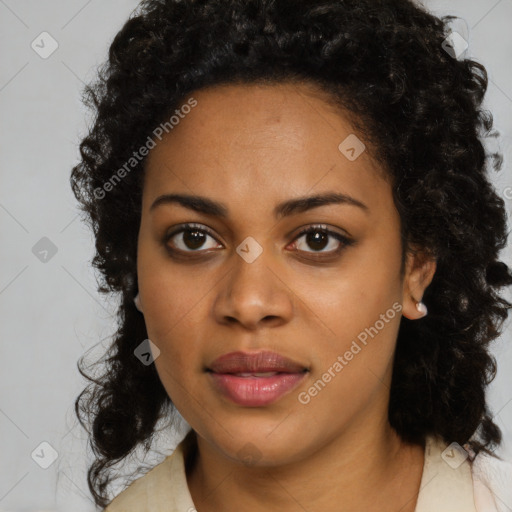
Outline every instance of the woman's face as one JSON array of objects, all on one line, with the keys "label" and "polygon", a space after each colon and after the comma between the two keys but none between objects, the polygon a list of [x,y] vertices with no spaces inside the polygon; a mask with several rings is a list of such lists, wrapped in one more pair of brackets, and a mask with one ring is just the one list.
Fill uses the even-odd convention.
[{"label": "woman's face", "polygon": [[[276,465],[299,460],[346,432],[357,431],[362,437],[382,428],[387,412],[393,355],[401,315],[418,318],[413,299],[420,300],[423,292],[416,270],[408,263],[403,279],[400,272],[402,251],[399,215],[393,204],[391,186],[357,140],[349,122],[304,85],[281,84],[276,86],[224,86],[195,92],[195,108],[182,110],[178,121],[147,156],[138,247],[138,284],[148,337],[161,350],[154,364],[171,400],[193,429],[226,457]],[[218,357],[231,352],[255,353],[272,350],[298,364],[301,371],[267,377],[223,375],[209,371]],[[219,206],[199,212],[201,203],[157,199],[170,194],[198,198]],[[331,201],[295,201],[315,196],[330,196]],[[278,388],[277,392],[254,391],[258,387]],[[298,234],[304,228],[317,226],[311,234]],[[179,231],[184,223],[195,224],[187,231]],[[349,199],[332,201],[334,193]],[[228,392],[221,388],[218,381],[227,382]]]}]

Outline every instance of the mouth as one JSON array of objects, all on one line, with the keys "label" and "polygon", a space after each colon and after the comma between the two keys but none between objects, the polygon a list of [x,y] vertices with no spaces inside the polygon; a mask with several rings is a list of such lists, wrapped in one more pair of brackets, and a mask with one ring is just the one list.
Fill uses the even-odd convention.
[{"label": "mouth", "polygon": [[[247,377],[264,378],[272,377],[276,375],[290,374],[288,373],[290,372],[281,372],[267,371],[265,372],[252,372],[230,373],[221,373],[219,374],[230,375],[234,375],[232,376],[247,378]],[[218,372],[213,372],[216,373]]]},{"label": "mouth", "polygon": [[229,374],[250,374],[252,375],[270,373],[300,373],[309,369],[304,365],[275,352],[267,351],[262,351],[254,353],[238,351],[225,354],[217,358],[206,370],[216,373]]},{"label": "mouth", "polygon": [[309,372],[309,368],[281,355],[274,352],[264,352],[255,353],[233,352],[220,357],[214,361],[206,371],[209,375],[214,389],[232,402],[242,406],[251,407],[261,407],[275,402],[289,393],[301,383]]},{"label": "mouth", "polygon": [[260,407],[272,404],[287,395],[301,383],[309,372],[305,371],[300,373],[286,373],[266,372],[262,374],[242,373],[244,374],[224,374],[209,372],[212,383],[215,389],[223,396],[235,404],[247,407]]}]

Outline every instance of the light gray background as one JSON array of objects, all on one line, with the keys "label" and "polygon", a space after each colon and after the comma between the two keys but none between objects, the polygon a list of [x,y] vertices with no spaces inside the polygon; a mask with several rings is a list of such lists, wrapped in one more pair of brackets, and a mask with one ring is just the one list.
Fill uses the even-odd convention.
[{"label": "light gray background", "polygon": [[[93,250],[92,236],[78,219],[75,201],[69,186],[69,172],[78,160],[78,143],[86,131],[88,116],[79,99],[83,84],[95,76],[95,67],[105,59],[110,42],[137,4],[136,0],[52,0],[0,0],[0,177],[0,216],[2,240],[0,258],[1,351],[0,356],[0,511],[71,510],[75,512],[95,510],[84,479],[87,457],[84,436],[74,417],[73,403],[84,384],[76,369],[76,361],[88,349],[115,332],[115,304],[106,302],[96,291],[96,281],[90,266]],[[425,5],[438,14],[454,14],[461,17],[469,29],[469,54],[487,67],[491,79],[486,106],[493,112],[496,126],[502,133],[500,146],[505,155],[504,170],[493,180],[501,194],[507,196],[507,211],[512,211],[512,175],[509,163],[512,152],[512,0],[425,0]],[[512,339],[509,319],[505,333],[492,349],[499,362],[499,374],[490,387],[489,402],[506,439],[500,455],[512,460]],[[58,459],[45,471],[35,463],[30,454],[45,440],[58,452]],[[58,42],[58,50],[44,60],[30,46],[44,30]],[[45,263],[36,258],[31,249],[43,237],[48,237],[57,248],[57,253]],[[172,437],[162,437],[159,447],[169,454],[179,439]],[[511,245],[502,256],[511,265]],[[465,31],[463,22],[455,28]],[[93,354],[101,354],[101,346]]]}]

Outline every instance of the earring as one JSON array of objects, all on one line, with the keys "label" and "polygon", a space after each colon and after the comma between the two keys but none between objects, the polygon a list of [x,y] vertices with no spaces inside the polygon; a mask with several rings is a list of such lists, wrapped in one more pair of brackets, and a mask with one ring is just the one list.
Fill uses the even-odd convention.
[{"label": "earring", "polygon": [[138,292],[134,299],[134,302],[136,307],[138,311],[142,312],[142,308],[141,306],[139,293]]},{"label": "earring", "polygon": [[420,301],[416,303],[416,308],[418,311],[418,312],[422,313],[422,317],[426,316],[428,313],[428,311],[426,305],[421,301]]}]

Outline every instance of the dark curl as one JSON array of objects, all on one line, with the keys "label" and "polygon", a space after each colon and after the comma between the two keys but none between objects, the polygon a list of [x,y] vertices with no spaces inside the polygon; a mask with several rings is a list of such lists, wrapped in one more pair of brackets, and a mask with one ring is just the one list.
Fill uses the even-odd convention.
[{"label": "dark curl", "polygon": [[80,372],[91,381],[76,400],[76,414],[88,432],[95,459],[88,472],[88,484],[98,506],[106,506],[113,465],[153,440],[157,421],[176,411],[159,379],[154,365],[143,366],[132,352],[147,336],[143,316],[134,308],[133,299],[137,291],[136,258],[144,158],[108,191],[106,184],[161,123],[166,121],[192,92],[205,87],[231,83],[310,83],[350,115],[356,127],[365,134],[367,145],[392,182],[395,204],[400,214],[404,249],[421,248],[437,258],[437,271],[423,298],[430,314],[417,322],[402,318],[396,348],[388,420],[404,440],[422,444],[428,434],[438,434],[448,443],[468,444],[476,452],[492,453],[501,442],[501,434],[486,405],[485,388],[496,375],[496,362],[489,351],[489,343],[498,337],[511,305],[498,292],[512,283],[512,273],[497,256],[507,243],[506,209],[490,183],[488,172],[502,168],[502,155],[485,153],[483,136],[494,135],[492,115],[480,107],[488,85],[486,68],[471,59],[454,59],[442,48],[452,17],[438,18],[408,0],[148,0],[141,3],[111,43],[108,61],[100,68],[97,81],[84,90],[84,101],[95,113],[94,123],[80,145],[81,162],[72,169],[71,183],[85,220],[94,231],[96,252],[93,263],[101,276],[100,292],[117,294],[121,300],[118,312],[119,327],[103,360],[104,370],[99,377],[88,377],[79,361]]}]

